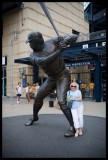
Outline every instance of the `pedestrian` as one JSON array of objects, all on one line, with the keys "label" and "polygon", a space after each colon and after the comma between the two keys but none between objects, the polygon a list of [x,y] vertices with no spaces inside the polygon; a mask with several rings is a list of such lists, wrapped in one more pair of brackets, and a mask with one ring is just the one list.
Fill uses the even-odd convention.
[{"label": "pedestrian", "polygon": [[30,96],[30,88],[29,83],[26,83],[26,86],[23,92],[23,93],[26,92],[26,97],[28,105],[31,101]]},{"label": "pedestrian", "polygon": [[56,109],[60,109],[60,108],[57,97],[57,91],[55,89],[54,94],[55,96],[53,97],[55,98],[54,101],[54,107],[58,108]]},{"label": "pedestrian", "polygon": [[91,97],[93,98],[94,94],[93,96],[94,90],[94,86],[95,86],[92,80],[89,84],[90,96]]},{"label": "pedestrian", "polygon": [[38,81],[35,86],[35,96],[36,96],[40,87]]},{"label": "pedestrian", "polygon": [[79,137],[78,136],[83,134],[83,108],[82,95],[80,90],[78,90],[78,86],[76,82],[72,82],[70,85],[70,89],[67,93],[67,98],[68,100],[72,100],[73,101],[71,110],[73,118],[74,126],[76,131],[75,136],[75,137]]},{"label": "pedestrian", "polygon": [[87,86],[85,82],[82,82],[80,87],[81,89],[82,95],[82,99],[86,98],[85,97],[86,89]]},{"label": "pedestrian", "polygon": [[17,104],[20,104],[20,98],[22,93],[22,89],[21,84],[19,81],[18,84],[16,88],[17,101]]},{"label": "pedestrian", "polygon": [[28,94],[30,94],[30,98],[33,99],[36,95],[36,86],[37,85],[33,84],[30,89],[30,93]]},{"label": "pedestrian", "polygon": [[69,131],[63,135],[67,137],[74,136],[74,129],[72,116],[71,111],[70,109],[66,107],[66,98],[67,92],[69,88],[71,81],[71,79],[69,71],[65,66],[65,64],[62,55],[63,49],[71,45],[77,41],[75,40],[79,37],[76,35],[67,35],[63,37],[58,37],[52,38],[48,40],[44,41],[42,34],[39,32],[30,32],[26,41],[27,44],[29,41],[30,46],[33,51],[30,56],[29,59],[32,64],[35,65],[35,64],[41,67],[42,69],[46,74],[48,76],[46,80],[39,89],[37,94],[34,100],[33,109],[33,118],[32,118],[24,125],[28,126],[31,125],[36,121],[38,121],[38,113],[39,111],[42,107],[43,103],[43,99],[51,93],[56,89],[57,93],[57,97],[60,107],[67,119],[70,125]]}]

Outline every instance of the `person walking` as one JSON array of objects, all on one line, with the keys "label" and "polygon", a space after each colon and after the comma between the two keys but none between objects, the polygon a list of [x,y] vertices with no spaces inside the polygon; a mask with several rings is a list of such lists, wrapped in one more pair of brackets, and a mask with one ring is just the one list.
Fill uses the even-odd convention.
[{"label": "person walking", "polygon": [[79,137],[78,136],[83,134],[83,108],[82,95],[80,90],[78,90],[78,84],[76,82],[72,82],[70,85],[70,89],[67,93],[67,98],[68,100],[72,100],[73,101],[71,110],[73,118],[74,126],[76,131],[75,136],[75,137]]},{"label": "person walking", "polygon": [[20,98],[22,93],[22,89],[21,84],[19,81],[18,84],[16,88],[17,101],[17,104],[20,104]]}]

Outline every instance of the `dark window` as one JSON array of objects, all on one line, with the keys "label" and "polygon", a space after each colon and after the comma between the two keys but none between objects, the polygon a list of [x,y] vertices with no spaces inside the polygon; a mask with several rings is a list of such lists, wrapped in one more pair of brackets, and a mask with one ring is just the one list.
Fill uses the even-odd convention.
[{"label": "dark window", "polygon": [[79,35],[79,32],[75,31],[77,30],[72,30],[72,33],[78,35]]}]

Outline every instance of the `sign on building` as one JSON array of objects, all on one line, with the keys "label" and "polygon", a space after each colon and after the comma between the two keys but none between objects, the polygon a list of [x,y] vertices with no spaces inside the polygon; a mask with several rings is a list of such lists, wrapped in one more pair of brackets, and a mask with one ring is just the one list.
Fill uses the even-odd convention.
[{"label": "sign on building", "polygon": [[2,65],[7,65],[7,58],[8,57],[4,56],[2,58]]},{"label": "sign on building", "polygon": [[91,61],[85,61],[87,62],[82,62],[72,63],[68,63],[64,65],[67,67],[73,67],[78,66],[91,65],[89,64],[95,65],[95,62],[93,61],[89,62]]},{"label": "sign on building", "polygon": [[27,79],[25,76],[23,79],[22,77],[22,85],[24,89],[26,87]]}]

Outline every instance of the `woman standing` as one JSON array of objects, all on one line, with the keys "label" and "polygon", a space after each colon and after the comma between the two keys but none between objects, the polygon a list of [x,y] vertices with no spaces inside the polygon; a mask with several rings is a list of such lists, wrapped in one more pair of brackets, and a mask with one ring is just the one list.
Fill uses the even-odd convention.
[{"label": "woman standing", "polygon": [[20,104],[20,97],[22,93],[21,83],[19,81],[18,84],[16,88],[17,101],[17,104]]},{"label": "woman standing", "polygon": [[27,102],[30,103],[31,102],[30,97],[30,87],[28,82],[26,85],[26,87],[24,91],[26,92],[26,94]]},{"label": "woman standing", "polygon": [[71,110],[73,118],[75,130],[76,130],[75,137],[78,137],[78,135],[82,135],[83,133],[83,108],[82,95],[80,90],[78,90],[78,84],[76,82],[72,82],[70,86],[70,90],[67,92],[67,99],[69,100],[73,100],[72,106]]}]

